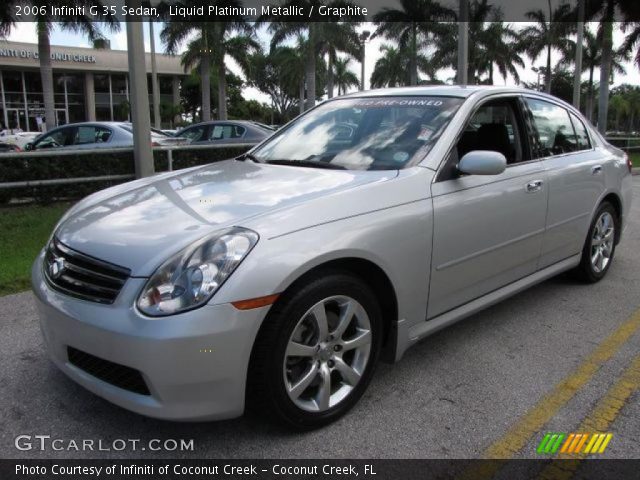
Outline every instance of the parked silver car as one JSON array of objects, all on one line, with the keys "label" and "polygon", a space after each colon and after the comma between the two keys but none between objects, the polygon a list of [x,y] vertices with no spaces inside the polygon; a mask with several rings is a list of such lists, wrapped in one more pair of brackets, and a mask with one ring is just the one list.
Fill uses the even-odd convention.
[{"label": "parked silver car", "polygon": [[235,120],[217,120],[215,121],[203,122],[188,126],[175,133],[174,137],[188,139],[191,144],[216,144],[220,145],[244,143],[256,143],[260,142],[272,134],[275,130],[266,125],[251,121]]},{"label": "parked silver car", "polygon": [[60,222],[33,267],[32,278],[47,347],[59,369],[91,391],[134,412],[167,419],[220,419],[242,415],[246,403],[298,428],[311,428],[330,422],[349,410],[364,393],[379,358],[397,362],[408,348],[426,336],[508,296],[568,269],[589,283],[602,279],[609,269],[631,205],[631,165],[623,152],[609,145],[574,108],[553,97],[522,89],[448,86],[393,89],[364,92],[327,101],[287,125],[240,158],[134,181],[93,194],[73,207]]},{"label": "parked silver car", "polygon": [[[82,123],[68,124],[58,127],[38,136],[34,141],[26,145],[26,150],[61,149],[84,149],[133,147],[133,133],[132,124],[125,122],[84,122]],[[155,132],[153,128],[150,134],[150,141],[152,146],[185,145],[189,141],[174,138],[165,134]]]}]

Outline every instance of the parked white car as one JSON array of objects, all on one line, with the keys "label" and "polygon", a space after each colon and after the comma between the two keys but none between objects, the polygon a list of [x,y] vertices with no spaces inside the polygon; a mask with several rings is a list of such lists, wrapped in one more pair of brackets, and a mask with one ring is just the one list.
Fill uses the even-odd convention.
[{"label": "parked white car", "polygon": [[7,129],[0,131],[0,142],[9,144],[17,146],[21,150],[25,150],[25,146],[29,143],[33,141],[41,133],[37,132],[24,132],[18,129],[16,130]]}]

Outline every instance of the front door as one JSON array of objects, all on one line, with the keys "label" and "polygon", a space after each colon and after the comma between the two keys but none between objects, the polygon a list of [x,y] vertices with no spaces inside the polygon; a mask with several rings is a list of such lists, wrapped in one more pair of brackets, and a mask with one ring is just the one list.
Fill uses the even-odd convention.
[{"label": "front door", "polygon": [[[545,173],[541,161],[532,160],[528,131],[523,120],[521,100],[516,97],[501,97],[483,104],[472,114],[450,158],[432,186],[434,217],[434,230],[431,279],[427,317],[432,318],[455,308],[535,272],[540,255],[545,224],[547,193]],[[463,154],[474,150],[493,150],[504,154],[507,160],[507,169],[500,175],[464,175],[456,171],[455,166]]]}]

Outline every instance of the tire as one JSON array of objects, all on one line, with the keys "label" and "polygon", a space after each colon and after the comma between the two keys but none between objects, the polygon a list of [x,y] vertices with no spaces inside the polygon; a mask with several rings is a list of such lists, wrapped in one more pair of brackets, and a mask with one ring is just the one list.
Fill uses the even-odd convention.
[{"label": "tire", "polygon": [[258,334],[252,353],[248,372],[247,405],[250,411],[262,414],[264,419],[273,419],[295,430],[307,430],[320,427],[334,421],[351,409],[364,393],[370,381],[380,354],[382,339],[382,317],[380,308],[371,289],[360,279],[342,271],[331,270],[307,278],[283,294],[265,320]]},{"label": "tire", "polygon": [[619,222],[618,215],[614,207],[608,202],[603,202],[598,209],[590,226],[583,248],[581,262],[574,272],[577,278],[588,283],[594,283],[600,281],[607,273],[612,263],[614,257],[616,245],[616,241],[619,234]]}]

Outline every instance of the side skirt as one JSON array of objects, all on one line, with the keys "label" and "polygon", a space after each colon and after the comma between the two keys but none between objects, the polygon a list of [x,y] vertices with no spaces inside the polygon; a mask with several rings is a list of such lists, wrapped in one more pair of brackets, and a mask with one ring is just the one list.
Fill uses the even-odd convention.
[{"label": "side skirt", "polygon": [[398,326],[398,347],[396,353],[396,361],[400,359],[407,349],[421,339],[430,335],[484,309],[524,290],[534,285],[575,267],[580,263],[581,254],[577,254],[545,268],[515,282],[498,289],[447,312],[408,328],[404,327],[402,321]]}]

